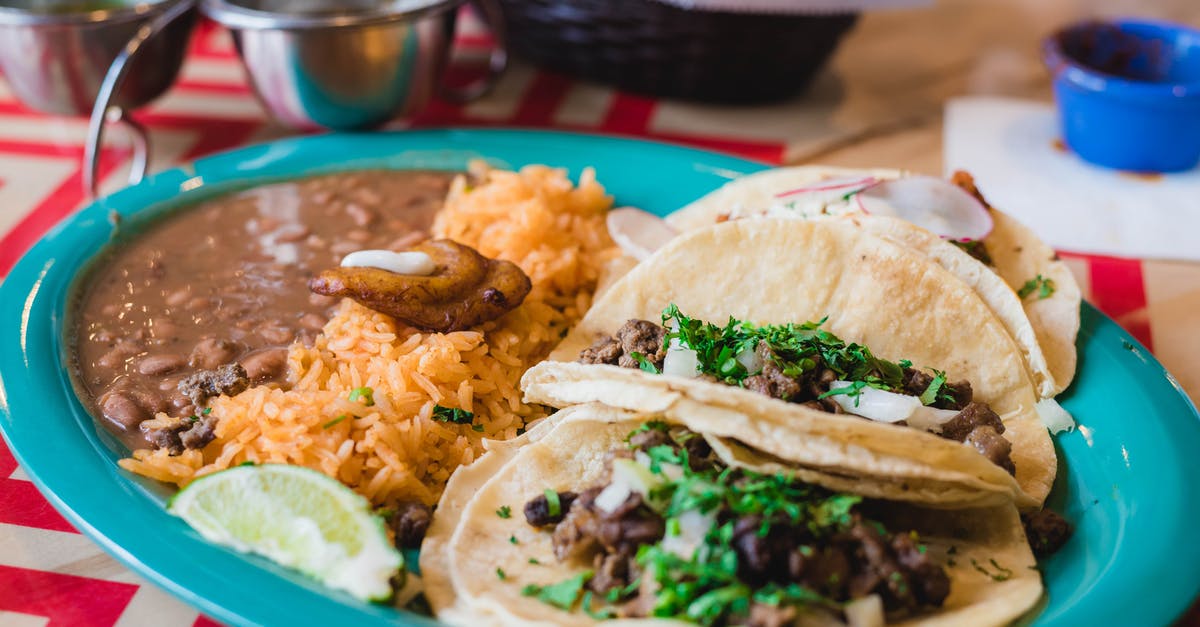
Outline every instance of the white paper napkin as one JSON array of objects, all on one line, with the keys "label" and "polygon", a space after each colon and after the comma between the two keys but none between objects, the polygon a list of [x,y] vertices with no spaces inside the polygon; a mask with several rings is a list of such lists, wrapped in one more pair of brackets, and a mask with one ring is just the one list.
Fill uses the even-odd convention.
[{"label": "white paper napkin", "polygon": [[991,97],[965,97],[952,100],[946,106],[944,133],[944,160],[947,172],[963,168],[972,174],[982,192],[993,205],[1017,217],[1055,247],[1063,250],[1135,257],[1200,260],[1200,169],[1178,174],[1150,176],[1115,171],[1091,165],[1066,149],[1061,143],[1053,104]]}]

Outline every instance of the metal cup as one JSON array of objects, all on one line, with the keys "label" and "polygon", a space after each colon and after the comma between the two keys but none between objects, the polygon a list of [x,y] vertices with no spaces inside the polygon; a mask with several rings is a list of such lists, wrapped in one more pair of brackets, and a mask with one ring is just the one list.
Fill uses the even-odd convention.
[{"label": "metal cup", "polygon": [[[65,115],[89,115],[109,66],[140,28],[155,17],[183,0],[143,0],[139,2],[72,0],[62,1],[0,0],[0,66],[15,95],[28,106],[49,113]],[[163,34],[147,43],[145,52],[135,62],[130,78],[113,102],[123,108],[136,108],[158,97],[173,83],[181,64],[195,13],[172,23]]]},{"label": "metal cup", "polygon": [[457,11],[463,0],[389,0],[202,0],[202,10],[211,18],[229,28],[253,88],[266,110],[281,123],[298,128],[362,129],[374,127],[400,116],[412,115],[422,109],[435,93],[456,101],[466,101],[485,93],[505,67],[508,59],[496,0],[477,0],[473,2],[490,24],[497,42],[490,59],[488,76],[475,84],[456,90],[444,88],[441,83],[453,36]]}]

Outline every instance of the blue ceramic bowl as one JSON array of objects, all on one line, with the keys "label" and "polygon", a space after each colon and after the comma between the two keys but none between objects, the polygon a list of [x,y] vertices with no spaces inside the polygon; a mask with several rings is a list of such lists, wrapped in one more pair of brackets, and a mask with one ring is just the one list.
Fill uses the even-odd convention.
[{"label": "blue ceramic bowl", "polygon": [[1072,25],[1045,39],[1042,57],[1052,74],[1063,139],[1070,148],[1087,161],[1110,168],[1140,172],[1174,172],[1188,170],[1200,163],[1200,30],[1163,22],[1124,20],[1112,22],[1089,21]]}]

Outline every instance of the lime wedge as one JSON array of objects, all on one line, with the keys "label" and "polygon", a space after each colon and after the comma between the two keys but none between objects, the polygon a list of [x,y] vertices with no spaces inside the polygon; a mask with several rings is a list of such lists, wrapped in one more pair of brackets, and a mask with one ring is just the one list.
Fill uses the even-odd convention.
[{"label": "lime wedge", "polygon": [[262,555],[284,566],[297,569],[330,587],[342,590],[360,599],[375,601],[388,599],[392,592],[389,580],[402,570],[403,558],[387,538],[382,519],[374,515],[367,500],[332,478],[307,468],[285,465],[238,466],[203,477],[191,483],[169,501],[167,511],[183,519],[209,541],[241,551]]}]

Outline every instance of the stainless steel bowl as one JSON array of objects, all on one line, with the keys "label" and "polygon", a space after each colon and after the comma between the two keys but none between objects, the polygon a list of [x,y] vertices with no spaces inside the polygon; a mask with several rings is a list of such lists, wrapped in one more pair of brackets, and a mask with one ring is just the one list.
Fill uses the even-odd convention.
[{"label": "stainless steel bowl", "polygon": [[448,58],[460,0],[203,0],[202,9],[209,17],[229,28],[256,95],[270,114],[286,125],[302,128],[362,129],[378,126],[394,118],[418,113],[438,91],[457,101],[473,98],[485,92],[508,62],[495,0],[478,0],[474,3],[488,19],[498,42],[491,58],[488,78],[465,89],[445,90],[441,82]]},{"label": "stainless steel bowl", "polygon": [[[145,24],[174,5],[187,0],[149,0],[123,2],[111,0],[0,0],[0,68],[17,98],[31,107],[49,113],[68,115],[89,115],[110,65],[125,46]],[[146,42],[144,53],[134,61],[128,78],[113,103],[125,109],[137,108],[159,96],[173,83],[181,64],[194,18],[194,11],[170,24],[164,32]]]}]

